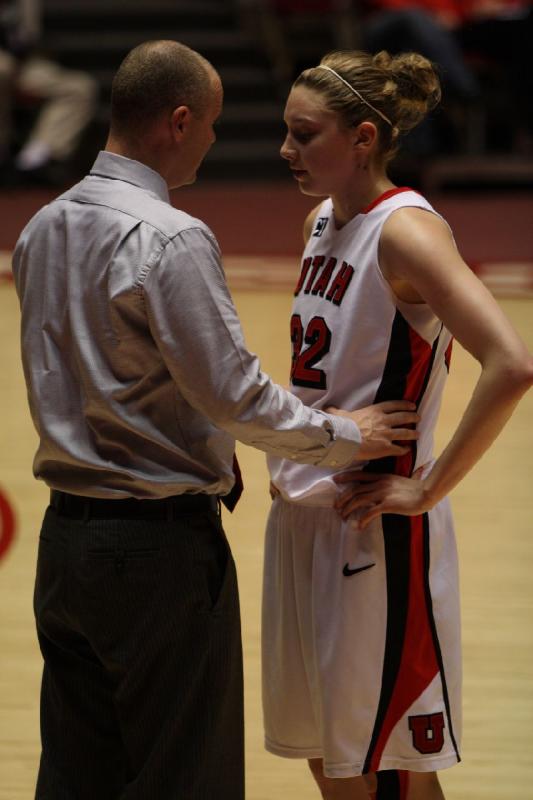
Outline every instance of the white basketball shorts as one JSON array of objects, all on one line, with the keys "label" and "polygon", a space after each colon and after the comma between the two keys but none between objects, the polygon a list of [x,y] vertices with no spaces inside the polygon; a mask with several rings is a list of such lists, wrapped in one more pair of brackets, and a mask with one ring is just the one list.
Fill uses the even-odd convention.
[{"label": "white basketball shorts", "polygon": [[331,509],[286,502],[280,496],[273,502],[266,533],[262,629],[263,695],[266,749],[288,758],[323,758],[326,777],[349,777],[382,770],[435,771],[458,763],[461,728],[461,658],[457,555],[451,514],[447,499],[419,518],[385,515],[361,532]]}]

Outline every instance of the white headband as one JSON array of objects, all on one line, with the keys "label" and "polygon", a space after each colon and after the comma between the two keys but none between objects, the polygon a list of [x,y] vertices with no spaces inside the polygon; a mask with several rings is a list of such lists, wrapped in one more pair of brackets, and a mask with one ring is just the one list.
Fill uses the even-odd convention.
[{"label": "white headband", "polygon": [[365,104],[387,123],[392,127],[394,127],[390,119],[382,112],[374,106],[359,93],[353,86],[334,70],[329,66],[320,64],[315,68],[329,71],[348,87],[359,99],[359,100]]}]

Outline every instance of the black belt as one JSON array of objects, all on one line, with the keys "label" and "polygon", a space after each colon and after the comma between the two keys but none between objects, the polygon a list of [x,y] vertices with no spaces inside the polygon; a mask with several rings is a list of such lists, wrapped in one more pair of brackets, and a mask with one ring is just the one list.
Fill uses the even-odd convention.
[{"label": "black belt", "polygon": [[186,514],[210,511],[219,512],[219,499],[217,495],[197,494],[182,494],[159,499],[145,499],[127,498],[119,499],[93,498],[69,494],[58,490],[51,490],[50,505],[60,514],[67,517],[77,519],[152,519],[171,520]]}]

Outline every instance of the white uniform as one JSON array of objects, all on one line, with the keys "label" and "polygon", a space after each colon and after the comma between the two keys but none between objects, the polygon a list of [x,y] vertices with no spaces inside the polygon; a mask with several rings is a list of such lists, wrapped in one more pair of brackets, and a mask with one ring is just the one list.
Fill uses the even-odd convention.
[{"label": "white uniform", "polygon": [[[461,668],[457,560],[453,526],[447,500],[419,517],[385,515],[360,533],[350,521],[344,523],[332,507],[338,489],[332,478],[336,468],[316,468],[269,456],[270,476],[282,495],[273,504],[266,535],[263,613],[263,695],[267,749],[286,757],[323,758],[327,777],[344,777],[385,769],[432,771],[451,766],[459,761]],[[368,471],[411,475],[417,468],[432,469],[434,431],[451,352],[451,336],[426,304],[408,304],[397,299],[378,267],[378,246],[383,223],[397,208],[415,206],[436,213],[422,196],[406,188],[387,192],[338,231],[335,227],[331,199],[323,202],[304,253],[291,321],[293,391],[309,406],[356,409],[384,400],[414,400],[420,413],[419,438],[406,456],[370,462]]]}]

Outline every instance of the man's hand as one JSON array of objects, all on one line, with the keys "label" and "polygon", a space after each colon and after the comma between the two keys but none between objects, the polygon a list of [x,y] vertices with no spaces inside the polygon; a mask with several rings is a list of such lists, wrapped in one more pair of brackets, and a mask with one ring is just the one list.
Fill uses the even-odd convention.
[{"label": "man's hand", "polygon": [[328,413],[346,417],[351,419],[358,425],[362,438],[362,442],[357,455],[358,460],[369,460],[389,456],[399,456],[409,452],[409,446],[397,444],[418,439],[418,432],[411,427],[421,419],[415,411],[415,404],[408,401],[386,401],[355,411],[349,412],[330,407],[324,410]]},{"label": "man's hand", "polygon": [[340,494],[335,502],[335,507],[343,519],[347,519],[355,510],[363,512],[358,521],[359,530],[365,528],[371,520],[386,513],[414,516],[421,514],[430,509],[433,505],[425,489],[425,481],[417,478],[420,470],[411,478],[392,475],[383,475],[367,473],[359,470],[353,470],[335,476],[334,481],[340,485],[348,483],[354,484]]}]

